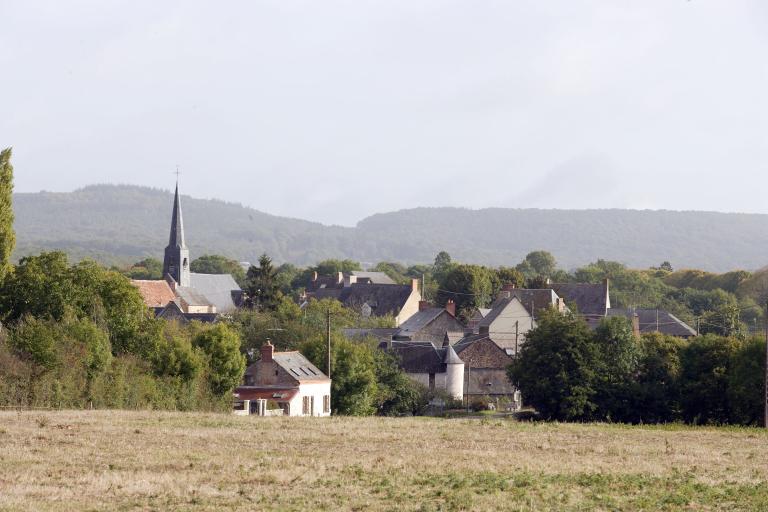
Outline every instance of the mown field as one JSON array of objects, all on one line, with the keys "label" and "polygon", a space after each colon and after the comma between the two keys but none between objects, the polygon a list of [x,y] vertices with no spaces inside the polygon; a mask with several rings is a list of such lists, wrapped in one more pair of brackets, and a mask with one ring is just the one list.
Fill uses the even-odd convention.
[{"label": "mown field", "polygon": [[540,510],[768,510],[768,435],[763,430],[738,428],[636,427],[596,425],[518,423],[511,420],[348,418],[262,418],[192,413],[81,411],[55,412],[0,412],[0,510]]}]

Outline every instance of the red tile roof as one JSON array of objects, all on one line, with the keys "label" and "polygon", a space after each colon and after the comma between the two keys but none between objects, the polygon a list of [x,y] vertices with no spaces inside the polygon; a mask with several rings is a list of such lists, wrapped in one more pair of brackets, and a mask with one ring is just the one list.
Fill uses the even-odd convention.
[{"label": "red tile roof", "polygon": [[175,294],[171,288],[165,280],[131,280],[132,284],[137,287],[144,300],[145,304],[149,307],[163,307],[176,298]]}]

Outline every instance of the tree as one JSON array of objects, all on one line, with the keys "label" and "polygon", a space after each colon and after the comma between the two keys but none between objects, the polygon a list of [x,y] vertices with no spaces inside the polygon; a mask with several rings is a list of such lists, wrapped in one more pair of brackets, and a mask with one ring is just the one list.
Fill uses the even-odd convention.
[{"label": "tree", "polygon": [[683,339],[658,333],[644,334],[640,340],[641,355],[638,373],[635,378],[638,384],[636,403],[637,410],[640,415],[640,421],[654,423],[677,421],[681,418],[680,389],[680,378],[682,367],[680,356],[687,342]]},{"label": "tree", "polygon": [[230,274],[240,286],[244,286],[246,274],[243,268],[238,261],[216,254],[214,255],[204,255],[192,261],[189,269],[193,272],[207,274]]},{"label": "tree", "polygon": [[361,271],[362,269],[360,263],[349,259],[342,260],[334,259],[328,259],[320,262],[310,270],[318,272],[317,273],[322,276],[333,275],[340,272],[347,273],[354,271]]},{"label": "tree", "polygon": [[525,283],[525,276],[520,271],[515,268],[502,266],[497,269],[496,272],[500,286],[513,285],[518,288],[522,288]]},{"label": "tree", "polygon": [[549,277],[556,271],[556,261],[553,255],[546,251],[539,250],[528,253],[523,261],[516,268],[527,278],[531,278],[539,276],[544,277]]},{"label": "tree", "polygon": [[135,263],[125,271],[125,274],[132,279],[143,280],[158,280],[163,279],[162,271],[163,263],[159,260],[155,258],[147,258]]},{"label": "tree", "polygon": [[391,416],[415,415],[421,412],[428,404],[428,389],[409,378],[401,369],[396,358],[383,350],[373,349],[377,387],[377,394],[376,399],[377,411],[378,415]]},{"label": "tree", "polygon": [[0,282],[11,269],[11,263],[10,259],[14,249],[16,240],[13,228],[14,219],[13,204],[13,167],[10,162],[12,153],[11,148],[7,148],[0,152]]},{"label": "tree", "polygon": [[623,317],[609,317],[602,320],[595,331],[595,337],[602,361],[598,368],[604,369],[599,373],[597,387],[598,393],[596,399],[599,403],[601,416],[615,421],[638,422],[641,418],[636,402],[638,391],[635,378],[638,372],[641,355],[640,347],[632,332],[631,322]]},{"label": "tree", "polygon": [[763,420],[764,408],[762,388],[764,383],[765,359],[765,340],[761,337],[752,337],[738,347],[731,357],[728,379],[728,398],[730,409],[730,422],[745,425],[760,425]]},{"label": "tree", "polygon": [[241,381],[246,365],[245,357],[240,353],[240,338],[236,331],[224,323],[218,323],[199,332],[193,339],[193,345],[202,349],[207,356],[210,375],[208,379],[210,387],[214,394],[221,396],[231,392],[234,387]]},{"label": "tree", "polygon": [[450,299],[456,303],[457,312],[467,319],[475,309],[488,306],[494,298],[494,292],[498,282],[495,272],[483,266],[462,264],[452,267],[439,284],[440,288],[437,294],[437,302],[443,306]]},{"label": "tree", "polygon": [[508,370],[509,377],[520,389],[526,402],[530,404],[546,419],[573,421],[589,420],[595,418],[598,409],[596,384],[603,365],[599,349],[587,324],[581,319],[573,315],[564,315],[552,310],[543,313],[536,328],[528,332],[520,353]]},{"label": "tree", "polygon": [[[339,335],[334,333],[332,337],[331,349],[332,387],[332,409],[334,414],[358,416],[370,415],[376,413],[377,384],[376,373],[376,366],[372,350],[364,344],[354,343]],[[300,351],[319,368],[325,370],[327,354],[327,343],[323,336],[316,336],[315,338],[302,344]]]},{"label": "tree", "polygon": [[702,424],[714,423],[719,424],[728,423],[730,418],[730,407],[728,393],[728,376],[730,372],[730,366],[735,354],[741,347],[742,342],[734,338],[728,338],[708,334],[693,339],[682,352],[681,394],[684,420],[689,423]]},{"label": "tree", "polygon": [[273,310],[279,301],[280,295],[276,282],[276,271],[273,266],[271,258],[264,254],[259,259],[259,267],[251,266],[247,274],[245,291],[247,296],[246,303],[250,308],[257,308],[261,310]]}]

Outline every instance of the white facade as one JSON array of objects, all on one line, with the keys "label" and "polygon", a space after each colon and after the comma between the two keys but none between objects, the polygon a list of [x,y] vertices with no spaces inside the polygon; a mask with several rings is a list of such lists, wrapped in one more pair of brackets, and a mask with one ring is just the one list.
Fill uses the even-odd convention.
[{"label": "white facade", "polygon": [[330,405],[331,387],[331,382],[322,382],[318,383],[302,383],[299,387],[299,391],[288,403],[289,409],[286,415],[293,416],[309,416],[322,417],[331,415]]}]

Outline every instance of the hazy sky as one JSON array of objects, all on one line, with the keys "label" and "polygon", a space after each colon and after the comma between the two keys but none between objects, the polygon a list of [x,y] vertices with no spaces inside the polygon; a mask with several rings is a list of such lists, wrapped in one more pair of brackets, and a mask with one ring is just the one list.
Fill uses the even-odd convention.
[{"label": "hazy sky", "polygon": [[239,202],[270,213],[350,225],[370,214],[418,206],[698,209],[768,213],[768,4],[765,0],[499,1],[206,1],[0,1],[0,146],[13,146],[17,191],[67,191],[94,183],[131,183],[171,189],[176,163],[181,167],[182,193]]}]

